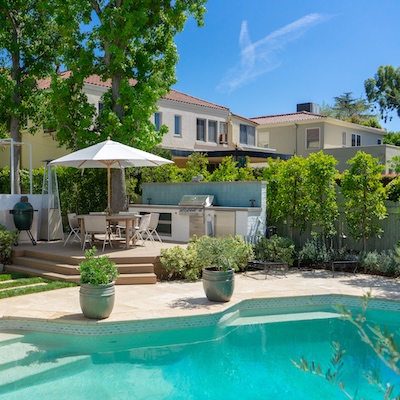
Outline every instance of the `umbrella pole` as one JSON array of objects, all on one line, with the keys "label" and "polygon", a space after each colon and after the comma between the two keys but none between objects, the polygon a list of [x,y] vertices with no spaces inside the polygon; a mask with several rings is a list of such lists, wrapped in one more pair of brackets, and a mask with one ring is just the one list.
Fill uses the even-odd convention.
[{"label": "umbrella pole", "polygon": [[107,165],[107,171],[108,189],[108,196],[107,213],[110,214],[111,214],[111,209],[110,202],[111,204],[110,197],[111,197],[110,184],[111,177],[110,175],[111,165]]}]

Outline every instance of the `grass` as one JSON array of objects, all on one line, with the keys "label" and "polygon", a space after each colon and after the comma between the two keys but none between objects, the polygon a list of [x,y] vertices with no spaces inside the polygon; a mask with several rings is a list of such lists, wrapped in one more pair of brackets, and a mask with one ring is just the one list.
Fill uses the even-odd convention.
[{"label": "grass", "polygon": [[31,277],[25,274],[19,273],[5,273],[0,275],[0,299],[5,298],[27,294],[35,293],[69,287],[76,286],[76,283],[49,280],[38,277]]}]

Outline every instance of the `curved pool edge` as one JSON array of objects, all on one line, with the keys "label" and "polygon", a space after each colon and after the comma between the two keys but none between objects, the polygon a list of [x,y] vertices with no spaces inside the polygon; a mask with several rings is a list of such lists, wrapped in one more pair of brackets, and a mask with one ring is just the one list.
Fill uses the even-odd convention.
[{"label": "curved pool edge", "polygon": [[[27,317],[7,316],[0,317],[0,332],[15,331],[30,331],[83,336],[95,335],[97,336],[130,334],[159,331],[195,328],[209,326],[223,325],[228,321],[239,317],[241,312],[247,311],[268,310],[278,311],[293,307],[307,307],[311,306],[328,307],[333,307],[339,304],[348,307],[360,307],[362,297],[355,295],[329,293],[331,294],[308,295],[273,297],[250,297],[226,303],[223,310],[213,311],[206,311],[194,315],[168,316],[164,317],[118,321],[114,320],[88,320],[82,316],[81,320],[74,314],[66,315],[51,319]],[[378,297],[372,297],[367,305],[369,309],[383,310],[400,312],[400,301],[392,299],[386,299]]]}]

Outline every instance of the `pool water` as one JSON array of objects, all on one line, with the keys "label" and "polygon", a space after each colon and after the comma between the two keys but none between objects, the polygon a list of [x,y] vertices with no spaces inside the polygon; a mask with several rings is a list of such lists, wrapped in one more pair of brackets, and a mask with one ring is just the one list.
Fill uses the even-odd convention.
[{"label": "pool water", "polygon": [[[298,360],[303,356],[310,361],[314,360],[327,370],[331,358],[333,341],[340,342],[341,348],[346,350],[341,378],[347,391],[358,398],[383,399],[382,394],[363,377],[363,371],[377,370],[383,381],[396,385],[394,395],[400,395],[400,377],[382,364],[367,345],[361,342],[354,326],[339,319],[331,309],[307,312],[269,315],[251,313],[235,318],[213,327],[112,336],[77,336],[43,333],[21,332],[6,332],[0,335],[0,399],[97,399],[288,399],[345,399],[344,395],[339,389],[322,378],[301,371],[293,366],[291,360]],[[393,332],[398,332],[400,321],[399,314],[382,311],[369,311],[368,321],[375,321]]]}]

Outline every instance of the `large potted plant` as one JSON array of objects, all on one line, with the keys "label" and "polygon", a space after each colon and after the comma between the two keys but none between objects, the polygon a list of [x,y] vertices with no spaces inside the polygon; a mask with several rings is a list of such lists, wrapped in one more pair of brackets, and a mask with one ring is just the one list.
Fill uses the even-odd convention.
[{"label": "large potted plant", "polygon": [[208,299],[212,301],[221,302],[226,302],[231,299],[234,289],[234,272],[240,268],[244,268],[253,257],[253,253],[251,244],[245,242],[241,236],[231,237],[214,237],[204,236],[197,239],[189,246],[194,247],[196,256],[196,263],[202,266],[202,274],[203,288]]},{"label": "large potted plant", "polygon": [[115,298],[115,279],[118,277],[119,273],[115,263],[109,260],[109,256],[95,256],[97,249],[94,247],[85,252],[85,260],[81,262],[78,268],[81,275],[80,280],[81,284],[80,289],[80,306],[85,317],[93,319],[103,319],[109,317],[114,306]]}]

